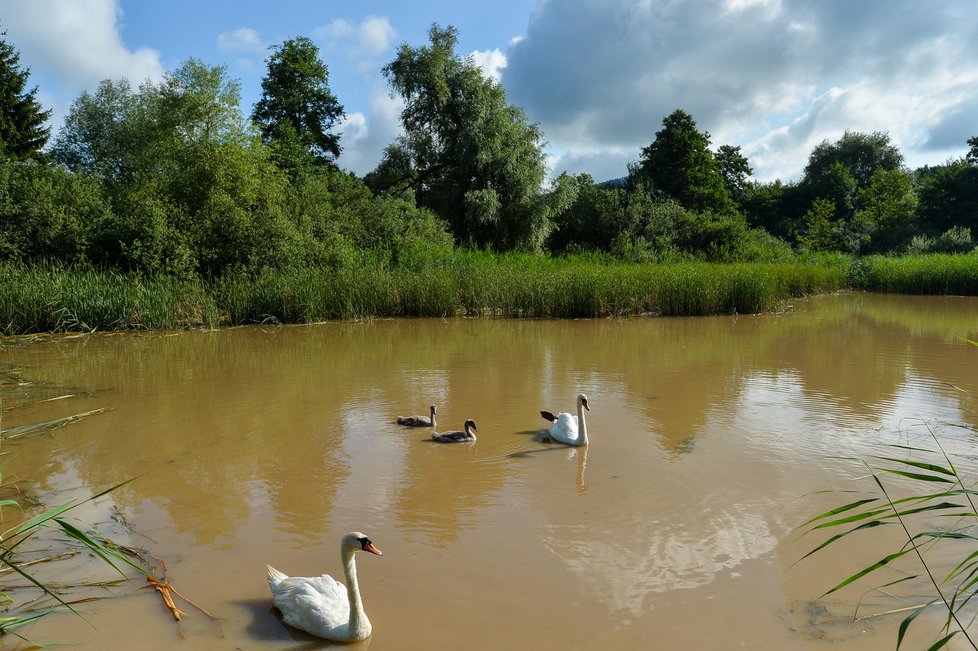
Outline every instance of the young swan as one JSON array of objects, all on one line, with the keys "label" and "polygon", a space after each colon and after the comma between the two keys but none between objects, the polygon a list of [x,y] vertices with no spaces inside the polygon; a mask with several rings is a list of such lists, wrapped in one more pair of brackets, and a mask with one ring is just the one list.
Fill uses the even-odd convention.
[{"label": "young swan", "polygon": [[273,603],[281,612],[287,624],[316,636],[335,641],[350,642],[364,639],[371,634],[371,625],[364,611],[358,585],[354,553],[363,550],[382,557],[382,552],[376,548],[367,536],[359,532],[350,532],[343,537],[341,543],[341,554],[346,582],[346,587],[326,574],[315,577],[290,577],[268,565],[267,572]]},{"label": "young swan", "polygon": [[577,396],[577,416],[564,412],[554,416],[551,412],[545,411],[540,412],[545,419],[553,423],[548,431],[550,438],[554,441],[573,446],[584,446],[588,444],[587,430],[584,413],[585,410],[590,410],[586,395],[581,394]]},{"label": "young swan", "polygon": [[397,423],[402,425],[414,427],[436,427],[436,409],[435,405],[430,405],[430,417],[420,416],[401,416],[397,417]]},{"label": "young swan", "polygon": [[473,432],[478,431],[474,420],[470,419],[465,421],[464,426],[464,431],[452,431],[441,433],[432,433],[432,440],[441,443],[464,442],[472,442],[476,441],[476,437]]}]

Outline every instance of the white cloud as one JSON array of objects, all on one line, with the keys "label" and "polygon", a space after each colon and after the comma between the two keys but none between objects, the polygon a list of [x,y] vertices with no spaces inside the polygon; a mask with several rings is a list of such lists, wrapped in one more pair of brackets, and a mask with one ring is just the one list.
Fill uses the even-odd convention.
[{"label": "white cloud", "polygon": [[266,45],[255,29],[242,27],[230,32],[225,32],[218,35],[217,40],[217,44],[219,49],[227,51],[262,52],[266,49]]},{"label": "white cloud", "polygon": [[712,138],[712,145],[739,144],[749,157],[758,179],[790,178],[800,173],[814,144],[837,140],[845,130],[888,132],[911,166],[938,161],[966,149],[969,110],[978,104],[978,42],[968,36],[978,30],[978,17],[970,0],[950,0],[936,5],[885,0],[809,2],[805,0],[685,0],[681,3],[627,0],[611,5],[601,0],[565,0],[544,3],[531,17],[525,38],[508,46],[502,78],[510,100],[524,108],[531,120],[538,121],[555,148],[563,152],[559,164],[613,162],[622,165],[614,177],[626,173],[621,152],[630,150],[633,161],[661,127],[661,119],[677,108],[685,109]]},{"label": "white cloud", "polygon": [[387,17],[370,16],[358,23],[342,19],[334,20],[325,25],[317,27],[313,30],[314,37],[322,40],[324,49],[341,53],[346,57],[357,62],[362,71],[375,67],[376,59],[389,51],[397,33]]},{"label": "white cloud", "polygon": [[507,65],[506,56],[497,48],[492,50],[478,51],[474,51],[470,55],[475,63],[491,78],[497,82],[501,80],[502,71]]},{"label": "white cloud", "polygon": [[30,61],[32,67],[42,68],[60,83],[77,88],[91,88],[104,79],[126,78],[136,84],[148,79],[159,80],[164,72],[159,52],[148,48],[130,50],[123,42],[118,28],[122,12],[115,0],[75,0],[68,2],[57,0],[6,0],[4,4],[3,27],[8,30],[8,37],[20,50],[24,59]]},{"label": "white cloud", "polygon": [[131,49],[123,42],[120,31],[121,10],[116,0],[3,0],[3,26],[8,33],[5,39],[21,52],[21,61],[31,68],[31,82],[39,85],[39,100],[53,112],[51,124],[56,132],[70,105],[83,90],[93,90],[101,80],[126,78],[135,86],[148,79],[159,81],[165,73],[159,52],[149,48]]},{"label": "white cloud", "polygon": [[378,89],[371,98],[368,113],[356,112],[346,115],[338,129],[341,134],[340,144],[343,150],[337,164],[362,176],[375,168],[381,157],[385,147],[395,141],[402,132],[400,121],[400,113],[403,107],[403,101],[399,98],[392,98],[388,92]]}]

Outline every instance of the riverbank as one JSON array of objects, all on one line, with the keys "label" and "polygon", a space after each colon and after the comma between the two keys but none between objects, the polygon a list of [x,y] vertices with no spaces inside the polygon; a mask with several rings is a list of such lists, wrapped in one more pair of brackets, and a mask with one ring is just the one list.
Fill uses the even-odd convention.
[{"label": "riverbank", "polygon": [[636,315],[685,316],[758,313],[774,309],[786,299],[849,288],[900,293],[978,294],[978,255],[937,255],[908,258],[840,258],[827,262],[709,264],[694,262],[655,265],[614,263],[582,256],[557,259],[531,255],[455,251],[450,254],[399,265],[384,264],[368,256],[333,267],[230,273],[212,281],[132,274],[58,266],[0,265],[0,334],[11,335],[47,332],[204,328],[263,323],[303,323],[341,319],[476,316],[520,318],[592,318]]}]

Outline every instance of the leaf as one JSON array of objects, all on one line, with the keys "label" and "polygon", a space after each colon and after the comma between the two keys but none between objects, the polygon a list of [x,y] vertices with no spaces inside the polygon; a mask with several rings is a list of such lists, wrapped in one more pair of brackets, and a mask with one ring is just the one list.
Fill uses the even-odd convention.
[{"label": "leaf", "polygon": [[901,645],[904,637],[911,623],[927,608],[933,604],[937,600],[932,600],[918,608],[905,618],[902,621],[899,627],[896,646],[896,650],[899,651]]},{"label": "leaf", "polygon": [[953,477],[958,476],[953,471],[934,464],[890,457],[878,457],[877,455],[876,459],[896,462],[931,471],[946,474]]},{"label": "leaf", "polygon": [[941,477],[937,477],[920,473],[915,473],[882,467],[877,467],[873,469],[875,470],[892,474],[920,481],[946,483],[954,483],[954,480]]},{"label": "leaf", "polygon": [[803,556],[796,562],[800,562],[802,560],[842,538],[858,531],[883,525],[894,524],[879,520],[875,520],[870,522],[862,524],[850,530],[833,536],[826,540]]},{"label": "leaf", "polygon": [[868,503],[874,502],[879,500],[879,498],[866,498],[836,508],[816,516],[798,526],[803,527],[818,520],[833,516],[838,514],[858,507]]},{"label": "leaf", "polygon": [[952,638],[961,631],[954,631],[937,641],[935,644],[928,648],[928,651],[935,651],[943,647],[950,642]]},{"label": "leaf", "polygon": [[911,550],[905,549],[900,551],[886,556],[882,559],[858,572],[843,581],[821,595],[819,598],[823,598],[828,595],[865,576],[878,569],[887,565],[891,562],[907,554]]}]

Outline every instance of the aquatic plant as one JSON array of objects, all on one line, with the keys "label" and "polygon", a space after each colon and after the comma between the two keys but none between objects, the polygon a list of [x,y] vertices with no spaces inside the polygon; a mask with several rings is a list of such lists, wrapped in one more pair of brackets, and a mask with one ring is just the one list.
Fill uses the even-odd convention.
[{"label": "aquatic plant", "polygon": [[[871,589],[894,597],[897,584],[913,585],[915,592],[902,597],[908,603],[882,614],[907,612],[898,628],[895,648],[900,648],[912,623],[924,612],[938,608],[944,615],[938,638],[929,649],[940,649],[960,635],[971,648],[978,649],[974,626],[977,604],[972,602],[978,594],[978,535],[974,530],[978,515],[976,504],[977,488],[967,484],[934,431],[924,423],[934,448],[895,444],[891,447],[903,456],[871,456],[852,459],[867,473],[863,478],[872,481],[871,490],[863,496],[817,515],[801,525],[807,532],[838,531],[804,555],[804,559],[852,535],[866,536],[881,532],[880,527],[895,527],[903,544],[827,589],[819,599],[871,576],[880,576],[882,570],[907,562],[916,569]],[[942,569],[935,551],[937,544],[952,542],[964,545],[964,552],[955,551],[951,557],[960,560]],[[954,523],[947,526],[933,526],[935,516]],[[858,603],[852,616],[855,621],[861,607]],[[963,340],[977,347],[978,342]],[[920,589],[927,596],[919,597]]]}]

